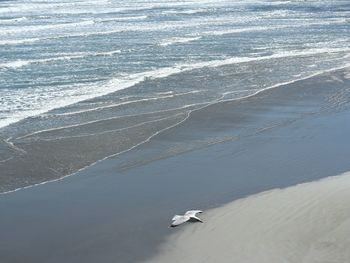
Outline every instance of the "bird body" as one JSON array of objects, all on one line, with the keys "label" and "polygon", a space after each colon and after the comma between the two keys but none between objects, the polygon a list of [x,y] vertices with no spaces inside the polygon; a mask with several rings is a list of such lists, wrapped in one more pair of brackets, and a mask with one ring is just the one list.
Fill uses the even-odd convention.
[{"label": "bird body", "polygon": [[183,215],[175,215],[172,219],[173,223],[172,221],[171,227],[175,227],[179,225],[189,221],[192,222],[199,222],[203,223],[203,222],[200,218],[196,216],[198,213],[202,213],[202,211],[200,210],[189,210]]}]

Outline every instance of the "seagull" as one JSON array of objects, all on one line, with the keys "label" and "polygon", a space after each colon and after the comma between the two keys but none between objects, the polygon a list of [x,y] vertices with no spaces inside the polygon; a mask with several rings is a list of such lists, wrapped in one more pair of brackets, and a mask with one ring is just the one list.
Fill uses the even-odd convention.
[{"label": "seagull", "polygon": [[200,210],[189,210],[183,215],[176,215],[172,218],[173,222],[172,221],[171,227],[175,227],[188,221],[193,222],[199,222],[203,223],[203,221],[195,215],[198,213],[202,213],[202,211]]}]

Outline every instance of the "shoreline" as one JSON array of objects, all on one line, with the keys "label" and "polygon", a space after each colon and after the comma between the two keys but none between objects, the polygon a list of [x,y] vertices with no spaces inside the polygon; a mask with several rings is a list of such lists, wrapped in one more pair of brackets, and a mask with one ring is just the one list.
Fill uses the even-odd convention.
[{"label": "shoreline", "polygon": [[[88,94],[81,98],[68,103],[63,103],[62,98],[56,102],[60,104],[60,106],[50,107],[44,110],[34,110],[35,114],[23,117],[19,117],[14,121],[8,121],[4,124],[0,125],[0,129],[24,120],[27,118],[31,118],[39,116],[48,112],[67,107],[84,101],[93,99],[127,89],[136,85],[142,82],[147,78],[162,78],[178,74],[186,71],[190,71],[202,68],[212,68],[236,64],[242,64],[254,61],[261,61],[273,59],[308,56],[318,54],[330,53],[349,52],[350,49],[327,49],[326,50],[318,49],[306,51],[302,51],[298,53],[282,54],[284,53],[270,55],[256,58],[252,57],[234,57],[221,60],[216,60],[208,62],[198,62],[191,64],[176,65],[169,67],[161,68],[139,73],[134,73],[131,78],[121,79],[111,79],[104,83],[100,83],[100,86],[105,86],[107,90],[102,90],[97,96],[95,95]],[[113,86],[114,82],[119,82],[119,88],[108,88]],[[314,74],[316,75],[321,74],[333,69],[328,69]],[[340,68],[345,68],[350,66],[349,65],[344,65]],[[337,67],[335,69],[341,69]]]},{"label": "shoreline", "polygon": [[[183,123],[189,118],[190,118],[192,113],[199,111],[211,106],[215,106],[216,104],[227,103],[238,101],[243,101],[251,98],[272,89],[284,88],[284,86],[300,82],[311,79],[316,77],[320,77],[326,74],[330,73],[334,73],[338,71],[345,71],[350,69],[348,64],[347,66],[343,66],[330,69],[297,79],[281,83],[276,84],[266,88],[259,90],[252,94],[238,98],[228,99],[224,100],[224,95],[216,100],[211,102],[203,103],[201,104],[205,105],[196,109],[190,110],[184,113],[186,116],[181,120],[152,134],[144,140],[122,151],[106,156],[91,163],[85,166],[80,168],[73,172],[54,179],[35,183],[30,185],[25,186],[3,191],[0,191],[0,195],[8,194],[22,190],[58,181],[63,180],[68,177],[73,176],[78,173],[94,165],[103,161],[123,154],[141,146],[149,141],[156,136]],[[48,132],[54,131],[58,129],[64,129],[67,127],[61,127],[48,130],[40,131],[39,133],[45,132],[50,131]],[[69,128],[72,127],[84,125],[85,124],[79,124],[72,126],[68,126]],[[173,117],[177,115],[182,115],[179,113],[171,116],[169,118]],[[22,136],[23,137],[31,136],[33,134]],[[95,122],[100,122],[105,120],[99,120]],[[34,135],[37,133],[35,131]]]}]

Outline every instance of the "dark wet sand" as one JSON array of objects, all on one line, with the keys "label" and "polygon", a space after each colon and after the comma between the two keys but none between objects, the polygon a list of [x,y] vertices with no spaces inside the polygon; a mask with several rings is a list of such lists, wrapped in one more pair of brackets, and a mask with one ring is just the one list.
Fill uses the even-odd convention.
[{"label": "dark wet sand", "polygon": [[64,180],[0,196],[0,263],[73,262],[138,262],[153,255],[159,245],[170,232],[182,230],[168,228],[172,215],[193,208],[208,209],[247,195],[279,187],[284,187],[342,173],[350,170],[350,139],[349,80],[344,70],[269,90],[244,100],[217,104],[193,113],[186,122],[153,138],[150,142],[117,158],[106,160]]}]

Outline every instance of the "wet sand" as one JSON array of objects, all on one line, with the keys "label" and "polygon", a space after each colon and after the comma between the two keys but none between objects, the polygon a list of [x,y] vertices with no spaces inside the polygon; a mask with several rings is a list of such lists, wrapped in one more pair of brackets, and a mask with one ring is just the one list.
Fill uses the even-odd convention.
[{"label": "wet sand", "polygon": [[216,104],[193,113],[187,121],[176,127],[160,134],[147,143],[115,158],[106,160],[63,180],[7,194],[0,196],[0,211],[5,211],[0,217],[0,262],[124,262],[139,262],[154,256],[169,234],[180,232],[185,229],[168,229],[172,215],[193,208],[206,210],[240,198],[275,188],[285,187],[343,173],[350,170],[348,157],[350,153],[349,140],[350,129],[349,88],[348,69],[335,72],[269,90],[244,100]]}]

